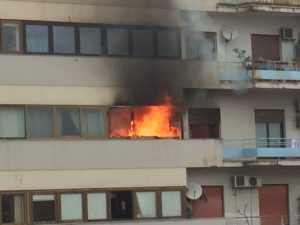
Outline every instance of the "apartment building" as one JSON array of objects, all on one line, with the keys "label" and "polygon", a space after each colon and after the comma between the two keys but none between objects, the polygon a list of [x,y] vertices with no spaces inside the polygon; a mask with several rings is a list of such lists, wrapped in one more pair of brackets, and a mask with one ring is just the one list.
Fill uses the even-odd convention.
[{"label": "apartment building", "polygon": [[[293,225],[299,224],[300,186],[300,94],[299,90],[300,70],[300,0],[290,0],[124,0],[0,0],[0,195],[0,224],[113,224],[197,224],[228,225],[232,224]],[[192,185],[196,186],[194,197],[186,198],[186,192]]]}]

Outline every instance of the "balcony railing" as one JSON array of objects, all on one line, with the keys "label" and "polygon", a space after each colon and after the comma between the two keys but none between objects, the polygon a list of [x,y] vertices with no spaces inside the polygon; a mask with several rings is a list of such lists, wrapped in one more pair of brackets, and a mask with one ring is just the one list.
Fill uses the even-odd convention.
[{"label": "balcony railing", "polygon": [[239,63],[219,63],[219,69],[218,74],[219,72],[220,81],[244,81],[257,80],[255,81],[261,80],[265,81],[269,80],[280,81],[300,81],[300,62],[296,61],[289,62],[283,61],[271,61],[268,60],[264,61],[259,61],[249,62],[246,66]]},{"label": "balcony railing", "polygon": [[267,139],[256,139],[234,140],[225,140],[223,144],[223,155],[224,159],[248,159],[271,158],[300,158],[300,139],[286,138],[269,138]]},{"label": "balcony railing", "polygon": [[271,5],[288,6],[300,6],[300,0],[222,0],[218,3],[222,4],[237,5],[253,4],[256,5]]}]

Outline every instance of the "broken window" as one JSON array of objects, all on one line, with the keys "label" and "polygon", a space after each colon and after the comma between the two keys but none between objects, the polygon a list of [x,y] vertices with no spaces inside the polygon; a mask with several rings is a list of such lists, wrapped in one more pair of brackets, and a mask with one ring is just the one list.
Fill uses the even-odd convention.
[{"label": "broken window", "polygon": [[216,58],[216,33],[214,32],[206,32],[194,31],[190,31],[186,33],[185,38],[186,58],[189,59],[201,59],[212,60]]},{"label": "broken window", "polygon": [[57,112],[58,120],[58,127],[59,135],[64,136],[80,136],[80,115],[79,108],[58,108]]},{"label": "broken window", "polygon": [[218,109],[190,109],[189,112],[189,122],[190,138],[220,138],[220,110]]},{"label": "broken window", "polygon": [[110,137],[116,138],[120,137],[125,138],[181,138],[181,124],[180,115],[179,111],[175,108],[170,106],[146,106],[144,107],[140,107],[128,108],[130,107],[111,108],[109,111],[109,115]]},{"label": "broken window", "polygon": [[112,219],[131,219],[133,218],[132,201],[132,193],[129,191],[114,191],[116,192],[111,192],[111,211]]}]

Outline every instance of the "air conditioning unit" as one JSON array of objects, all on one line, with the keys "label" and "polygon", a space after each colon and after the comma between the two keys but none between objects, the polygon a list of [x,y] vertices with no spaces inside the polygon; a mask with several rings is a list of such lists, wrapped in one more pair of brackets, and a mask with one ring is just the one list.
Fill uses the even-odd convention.
[{"label": "air conditioning unit", "polygon": [[293,29],[289,28],[281,28],[281,36],[282,40],[294,40],[293,35]]},{"label": "air conditioning unit", "polygon": [[248,176],[249,182],[249,187],[253,188],[256,187],[261,187],[262,185],[262,179],[261,177],[251,176],[249,178]]},{"label": "air conditioning unit", "polygon": [[236,188],[244,188],[249,187],[249,177],[247,176],[234,176],[233,179],[233,187]]},{"label": "air conditioning unit", "polygon": [[261,177],[253,176],[234,176],[233,179],[233,187],[236,188],[253,188],[262,186],[262,179]]}]

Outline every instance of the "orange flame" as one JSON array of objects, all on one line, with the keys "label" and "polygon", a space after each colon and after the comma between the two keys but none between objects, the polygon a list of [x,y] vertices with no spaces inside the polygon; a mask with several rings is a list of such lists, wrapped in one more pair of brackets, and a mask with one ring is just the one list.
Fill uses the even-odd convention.
[{"label": "orange flame", "polygon": [[[180,138],[182,134],[181,133],[180,119],[179,117],[178,110],[171,105],[169,98],[167,98],[164,105],[160,106],[154,106],[136,107],[129,110],[128,108],[120,108],[119,112],[116,115],[120,116],[121,113],[122,117],[122,121],[118,120],[116,117],[112,118],[112,113],[110,118],[110,122],[114,123],[110,130],[110,137],[125,137],[136,138],[147,137],[170,138]],[[114,110],[118,110],[118,108],[114,108]]]}]

